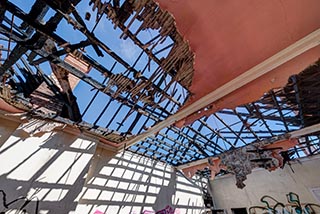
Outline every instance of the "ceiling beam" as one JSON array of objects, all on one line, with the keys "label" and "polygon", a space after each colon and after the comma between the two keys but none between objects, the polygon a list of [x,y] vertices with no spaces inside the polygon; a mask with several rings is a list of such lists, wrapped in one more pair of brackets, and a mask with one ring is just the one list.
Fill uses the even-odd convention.
[{"label": "ceiling beam", "polygon": [[175,114],[170,116],[165,120],[160,122],[145,132],[125,142],[126,147],[128,147],[147,138],[149,136],[151,136],[160,131],[164,128],[174,124],[176,122],[183,119],[188,116],[199,110],[204,108],[208,106],[214,102],[235,91],[241,87],[251,82],[278,67],[320,44],[320,29],[317,30],[304,37],[286,48],[257,65],[220,87],[203,97],[186,107],[179,111]]},{"label": "ceiling beam", "polygon": [[[288,138],[299,138],[303,136],[308,135],[313,133],[318,132],[320,131],[320,124],[316,124],[311,126],[303,128],[302,129],[290,132],[287,134]],[[206,158],[192,162],[177,166],[178,171],[179,170],[190,167],[198,165],[205,163],[208,163],[208,158]],[[214,159],[219,157],[213,157]]]}]

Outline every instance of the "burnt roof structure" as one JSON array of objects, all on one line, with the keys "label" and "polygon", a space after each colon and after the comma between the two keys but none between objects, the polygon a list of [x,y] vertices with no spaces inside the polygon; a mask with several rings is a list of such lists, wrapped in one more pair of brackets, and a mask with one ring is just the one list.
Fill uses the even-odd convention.
[{"label": "burnt roof structure", "polygon": [[[218,155],[256,142],[267,141],[271,143],[282,137],[299,130],[317,125],[320,120],[319,108],[320,102],[319,87],[320,83],[319,44],[319,20],[314,21],[320,13],[311,11],[303,21],[309,27],[293,33],[288,41],[274,39],[272,44],[260,44],[264,40],[252,41],[259,44],[246,63],[242,64],[243,56],[238,56],[242,46],[232,47],[239,58],[234,58],[235,69],[229,71],[233,62],[224,67],[225,59],[218,63],[219,58],[227,56],[220,51],[231,50],[233,43],[228,43],[229,36],[224,42],[225,30],[216,29],[216,34],[211,39],[216,42],[216,35],[222,36],[217,44],[223,45],[215,49],[203,42],[201,48],[198,41],[214,33],[215,26],[221,24],[217,21],[197,38],[192,30],[187,29],[189,17],[177,12],[177,5],[163,1],[144,0],[138,1],[129,0],[104,2],[99,0],[84,1],[76,0],[37,0],[20,5],[6,0],[0,2],[0,61],[0,93],[3,110],[16,113],[26,113],[29,117],[66,124],[99,137],[102,143],[119,149],[123,148],[177,166]],[[291,149],[291,156],[297,157],[319,153],[320,147],[318,129],[314,129],[298,136],[300,142]],[[213,2],[208,3],[208,9],[203,9],[205,14],[211,7],[224,7]],[[254,26],[262,23],[272,13],[264,17],[258,17]],[[186,12],[197,2],[187,1]],[[198,10],[193,20],[204,19]],[[311,1],[304,8],[314,4],[319,5],[319,1]],[[300,7],[291,2],[287,6]],[[208,56],[202,58],[206,48]],[[243,34],[239,33],[237,41],[242,38]],[[239,20],[246,20],[245,16],[240,16]],[[270,70],[274,79],[267,75]],[[248,50],[243,50],[244,54],[249,54]]]}]

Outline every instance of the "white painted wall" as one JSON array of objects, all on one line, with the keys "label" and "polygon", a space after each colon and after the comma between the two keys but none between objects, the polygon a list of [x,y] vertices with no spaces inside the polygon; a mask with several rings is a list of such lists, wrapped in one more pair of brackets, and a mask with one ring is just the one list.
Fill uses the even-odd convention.
[{"label": "white painted wall", "polygon": [[264,206],[260,201],[262,196],[267,195],[271,196],[281,202],[285,204],[287,203],[286,195],[290,192],[294,192],[298,194],[302,203],[319,203],[314,196],[311,191],[312,188],[320,187],[320,155],[301,159],[301,163],[295,162],[291,165],[295,173],[293,173],[287,164],[284,169],[278,169],[272,172],[262,169],[258,169],[248,176],[248,178],[245,182],[246,186],[244,189],[239,189],[235,186],[236,181],[233,175],[229,175],[218,177],[212,182],[213,192],[215,203],[218,208],[223,208],[228,210],[228,213],[232,213],[230,208],[241,208],[245,207],[248,208],[252,206]]},{"label": "white painted wall", "polygon": [[[35,213],[36,205],[36,197],[39,201],[39,213],[61,214],[66,213],[75,209],[77,205],[76,199],[84,183],[86,174],[95,151],[96,143],[89,140],[82,136],[77,136],[61,132],[52,132],[32,137],[20,130],[15,130],[12,134],[3,144],[0,148],[0,189],[5,191],[6,197],[6,204],[20,197],[27,197],[34,200],[26,206],[26,211],[31,214]],[[0,211],[5,211],[10,214],[10,210],[19,209],[25,201],[21,200],[11,204],[8,209],[4,209],[2,193],[0,193]],[[5,127],[5,124],[0,125]]]},{"label": "white painted wall", "polygon": [[[4,191],[7,204],[22,196],[32,200],[25,208],[28,214],[34,214],[37,206],[36,199],[39,199],[39,214],[91,214],[98,210],[109,214],[124,213],[140,213],[146,210],[150,211],[163,209],[168,205],[176,209],[176,213],[201,213],[203,202],[201,192],[197,186],[180,175],[176,174],[170,166],[127,152],[122,157],[123,153],[117,154],[99,147],[95,141],[83,135],[67,133],[61,130],[48,133],[31,136],[18,128],[19,124],[2,118],[0,125],[0,190]],[[6,209],[3,204],[3,195],[0,191],[0,212],[13,213],[22,206],[25,200],[19,200],[13,203]]]},{"label": "white painted wall", "polygon": [[[0,187],[6,194],[6,204],[20,197],[25,196],[34,200],[25,208],[30,213],[34,213],[36,204],[35,197],[39,199],[39,214],[92,214],[97,210],[103,213],[141,213],[145,211],[159,211],[168,205],[176,209],[176,213],[201,213],[203,209],[203,202],[200,190],[197,185],[178,174],[168,165],[128,152],[118,154],[98,147],[94,141],[83,135],[70,134],[62,131],[57,131],[31,137],[21,130],[15,128],[20,124],[1,118],[0,125]],[[230,175],[216,178],[213,184],[215,202],[218,208],[224,208],[230,212],[231,208],[249,207],[256,205],[262,205],[259,200],[263,195],[269,195],[285,203],[286,199],[285,195],[290,191],[298,193],[302,202],[319,203],[309,189],[320,187],[320,156],[302,159],[302,164],[296,163],[292,166],[295,173],[287,166],[274,172],[269,172],[265,170],[257,170],[252,173],[245,182],[247,186],[242,190],[236,188],[234,176]],[[20,200],[10,205],[10,208],[15,209],[21,207],[24,201]],[[0,211],[6,210],[3,206],[3,200],[2,193],[0,193]]]},{"label": "white painted wall", "polygon": [[16,129],[19,125],[19,123],[8,120],[5,119],[0,116],[0,147],[2,146],[11,135]]},{"label": "white painted wall", "polygon": [[89,171],[86,183],[82,191],[80,201],[76,213],[92,214],[97,211],[108,213],[139,214],[145,211],[158,211],[164,208],[168,205],[176,209],[176,213],[189,213],[200,214],[203,208],[203,202],[201,192],[197,186],[178,174],[168,165],[154,161],[150,159],[128,152],[116,154],[109,152],[98,147],[97,151]]},{"label": "white painted wall", "polygon": [[[31,137],[23,131],[15,128],[20,124],[1,118],[0,129],[0,187],[6,194],[6,203],[23,196],[40,199],[39,208],[41,214],[75,214],[92,214],[98,210],[104,213],[141,213],[145,211],[159,211],[168,205],[176,209],[176,213],[201,213],[203,209],[203,202],[200,190],[197,185],[178,174],[168,165],[128,152],[118,154],[98,147],[94,141],[83,135],[75,135],[59,131],[38,135]],[[320,187],[320,156],[302,159],[302,164],[296,163],[292,166],[295,173],[287,166],[274,172],[270,172],[263,170],[257,170],[252,173],[245,182],[247,186],[242,190],[236,188],[234,176],[230,175],[216,178],[213,184],[215,202],[218,208],[226,208],[230,213],[230,208],[250,207],[256,205],[262,205],[259,200],[264,195],[269,195],[285,203],[286,199],[285,195],[290,191],[298,193],[302,202],[318,203],[309,189]],[[32,201],[26,208],[29,213],[34,213],[36,202]],[[10,208],[15,209],[21,207],[24,201],[20,200],[10,205]],[[3,208],[2,193],[0,193],[0,211],[7,210]]]}]

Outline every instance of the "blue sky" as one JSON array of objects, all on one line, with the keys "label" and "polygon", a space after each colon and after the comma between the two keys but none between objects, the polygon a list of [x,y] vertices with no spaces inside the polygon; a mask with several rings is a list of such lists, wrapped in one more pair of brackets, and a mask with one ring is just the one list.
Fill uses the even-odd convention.
[{"label": "blue sky", "polygon": [[[133,64],[142,50],[132,42],[129,38],[125,40],[120,38],[122,31],[118,28],[114,29],[113,23],[104,15],[94,31],[95,36],[104,43],[112,50],[126,61],[129,65],[133,66]],[[106,113],[102,115],[101,119],[96,124],[105,127],[106,126],[118,107],[121,105],[118,101],[113,100],[104,94],[103,93],[99,93],[89,109],[84,116],[83,119],[88,122],[93,123],[104,107],[109,101],[111,104]],[[89,102],[96,92],[91,86],[81,81],[75,89],[74,93],[78,99],[78,105],[83,113]],[[62,20],[57,29],[56,33],[71,43],[76,43],[85,39],[85,36],[80,32],[72,28],[72,27],[66,20]],[[123,118],[128,117],[125,124],[119,131],[126,131],[135,117],[136,113],[132,113],[128,106],[122,106],[120,111],[111,123],[109,127],[114,130],[122,120]],[[76,6],[77,10],[82,17],[84,17],[86,12],[92,13],[90,21],[84,20],[89,30],[94,27],[96,18],[96,11],[92,11],[92,6],[89,6],[88,1],[82,1]],[[98,57],[91,45],[85,48],[85,53],[110,70],[115,61],[112,57],[105,53],[103,57]],[[138,38],[143,42],[148,41],[158,34],[155,30],[145,30],[138,33]],[[13,0],[12,2],[21,8],[23,11],[28,12],[35,1],[17,0]],[[144,53],[141,58],[135,66],[135,70],[142,70],[150,58]],[[102,83],[105,78],[102,74],[94,69],[92,69],[89,76]],[[156,63],[151,60],[150,68],[143,75],[148,78],[157,67]],[[118,62],[113,71],[113,73],[122,73],[126,72],[126,68],[119,63]],[[163,44],[158,44],[154,51],[155,52],[173,42],[168,38]],[[41,64],[41,67],[45,73],[50,74],[51,70],[48,62]],[[154,121],[148,120],[143,115],[139,122],[141,124],[147,121],[146,127],[153,125]],[[141,23],[136,20],[129,29],[133,32],[138,29]],[[46,21],[56,12],[51,9],[50,8],[44,19]],[[159,54],[158,53],[158,58],[165,57],[168,53],[170,49]],[[182,93],[182,88],[178,86],[178,92],[176,97]],[[171,78],[168,76],[165,82],[170,82]],[[139,124],[134,132],[134,133],[139,131]],[[164,82],[161,87],[165,87]],[[174,90],[172,87],[169,92]],[[132,78],[132,74],[128,76]],[[177,107],[173,110],[176,111]]]},{"label": "blue sky", "polygon": [[[102,93],[100,91],[89,109],[83,117],[84,121],[92,123],[97,122],[96,124],[103,127],[108,126],[108,128],[122,132],[126,132],[132,123],[138,112],[132,112],[128,106],[124,105]],[[94,32],[95,36],[126,61],[132,67],[135,61],[142,51],[139,47],[134,44],[129,38],[125,40],[120,38],[122,31],[117,28],[115,29],[111,21],[107,19],[104,15]],[[91,86],[81,80],[74,92],[77,98],[78,104],[82,113],[91,99],[97,92]],[[62,20],[58,27],[56,33],[72,43],[77,43],[86,38],[82,33],[74,29],[66,20]],[[91,57],[110,70],[116,61],[107,54],[103,57],[98,57],[91,45],[85,48],[85,54]],[[89,5],[87,0],[83,0],[76,8],[83,18],[86,12],[91,12],[91,17],[90,21],[85,21],[88,29],[92,29],[95,24],[96,14]],[[236,115],[230,115],[217,113],[218,116],[222,118],[224,122],[231,126],[233,130],[238,131],[242,128],[242,122],[238,119]],[[207,121],[210,126],[217,131],[225,132],[228,129],[216,117],[210,116]],[[155,121],[148,120],[146,116],[141,116],[137,125],[131,133],[136,134],[140,131],[142,125],[145,123],[145,128],[154,125]],[[159,33],[153,30],[145,30],[138,34],[138,38],[143,42],[149,41]],[[22,8],[25,12],[29,11],[35,1],[17,0],[12,0],[12,2]],[[253,117],[246,122],[254,124],[254,131],[266,130],[265,124]],[[144,53],[141,58],[134,67],[138,71],[143,69],[150,58]],[[102,83],[105,78],[101,73],[94,69],[92,69],[89,76]],[[285,130],[282,123],[269,120],[267,123],[272,130]],[[150,68],[145,71],[143,75],[149,78],[157,68],[157,64],[151,60]],[[178,85],[175,97],[177,100],[180,95],[180,102],[184,101],[186,92],[182,87]],[[116,74],[119,73],[123,74],[127,72],[125,67],[118,62],[112,72]],[[157,45],[157,48],[152,51],[155,52],[172,43],[171,39],[167,39],[161,44]],[[41,68],[49,75],[51,70],[48,62],[41,64]],[[141,24],[139,21],[135,21],[130,29],[134,33]],[[109,104],[107,111],[102,115],[100,121],[95,120],[107,104]],[[212,136],[212,130],[206,129],[202,129],[202,134],[208,137]],[[227,149],[230,147],[221,139],[216,140],[220,146]],[[172,78],[168,75],[160,86],[163,90],[166,81],[167,84]],[[43,20],[48,20],[55,12],[51,9]],[[157,58],[166,57],[170,49],[157,55]],[[295,117],[294,112],[285,109],[282,113]],[[196,130],[201,126],[200,122],[198,121],[191,126]],[[247,113],[246,108],[237,108],[238,113]],[[170,137],[177,139],[178,134],[170,131]],[[125,124],[119,128],[119,123],[126,118]],[[173,92],[174,86],[172,85],[168,91],[169,94]],[[262,113],[267,110],[261,105],[259,107]],[[166,140],[169,145],[176,146],[172,141]],[[224,137],[232,137],[232,134],[226,133]],[[241,137],[249,137],[253,135],[249,133]],[[166,101],[159,104],[164,108]],[[171,113],[177,112],[177,107],[175,107]],[[131,72],[128,77],[132,79],[133,75]],[[273,116],[279,116],[276,110]],[[201,137],[195,138],[201,143]],[[117,115],[115,111],[121,106]],[[165,129],[160,132],[165,133],[167,129]],[[194,151],[189,150],[191,156]],[[243,141],[238,143],[243,146]],[[143,105],[142,101],[137,104]],[[166,108],[171,109],[170,105]],[[194,133],[189,135],[193,137]],[[117,117],[113,118],[114,114]]]}]

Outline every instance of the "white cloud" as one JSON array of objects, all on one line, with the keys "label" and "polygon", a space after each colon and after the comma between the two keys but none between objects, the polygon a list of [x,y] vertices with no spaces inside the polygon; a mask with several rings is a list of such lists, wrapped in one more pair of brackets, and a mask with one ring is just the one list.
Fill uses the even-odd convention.
[{"label": "white cloud", "polygon": [[137,47],[131,40],[127,39],[128,40],[122,40],[120,44],[120,53],[123,58],[128,62],[131,64],[135,61],[138,55],[139,51],[138,45]]}]

